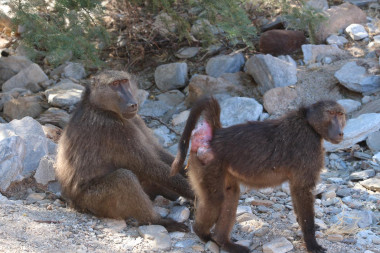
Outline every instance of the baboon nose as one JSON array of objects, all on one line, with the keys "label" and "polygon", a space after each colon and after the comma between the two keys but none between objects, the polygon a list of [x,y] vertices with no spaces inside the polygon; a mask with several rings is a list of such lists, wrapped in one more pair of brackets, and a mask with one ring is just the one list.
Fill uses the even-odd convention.
[{"label": "baboon nose", "polygon": [[129,103],[128,106],[128,108],[133,109],[137,109],[137,103]]},{"label": "baboon nose", "polygon": [[342,133],[341,131],[339,134],[340,137],[343,137],[344,135],[343,131]]}]

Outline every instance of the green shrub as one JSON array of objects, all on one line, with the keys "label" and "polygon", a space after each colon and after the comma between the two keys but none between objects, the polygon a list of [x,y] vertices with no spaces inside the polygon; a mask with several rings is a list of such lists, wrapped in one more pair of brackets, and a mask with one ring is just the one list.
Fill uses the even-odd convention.
[{"label": "green shrub", "polygon": [[59,65],[68,58],[68,54],[72,54],[73,59],[81,61],[85,64],[96,65],[101,64],[98,54],[98,45],[109,43],[109,37],[101,23],[100,18],[102,10],[99,0],[58,0],[54,1],[44,0],[31,0],[27,1],[13,0],[10,5],[15,15],[13,21],[16,25],[20,25],[24,31],[21,35],[22,42],[25,46],[38,51],[44,56],[48,56],[48,63],[54,66]]}]

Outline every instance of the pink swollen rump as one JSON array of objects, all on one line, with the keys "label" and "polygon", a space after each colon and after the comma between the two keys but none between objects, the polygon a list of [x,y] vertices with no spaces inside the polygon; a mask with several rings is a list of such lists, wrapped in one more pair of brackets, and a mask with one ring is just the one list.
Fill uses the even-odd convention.
[{"label": "pink swollen rump", "polygon": [[205,121],[202,121],[202,122],[198,124],[196,128],[192,131],[191,140],[191,152],[196,152],[199,159],[203,164],[207,164],[208,163],[214,159],[214,155],[210,147],[210,142],[212,138],[212,129],[209,124]]}]

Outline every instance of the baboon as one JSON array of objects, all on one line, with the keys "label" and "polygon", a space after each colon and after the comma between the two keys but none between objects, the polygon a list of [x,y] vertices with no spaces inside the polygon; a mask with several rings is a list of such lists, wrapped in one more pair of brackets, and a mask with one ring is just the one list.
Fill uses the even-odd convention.
[{"label": "baboon", "polygon": [[100,217],[106,217],[119,219],[134,218],[141,224],[159,224],[164,226],[170,231],[176,230],[187,231],[187,226],[169,219],[162,218],[154,209],[150,198],[154,198],[158,194],[168,198],[174,201],[180,195],[190,199],[195,197],[186,178],[181,175],[169,178],[170,166],[175,158],[160,146],[143,121],[137,114],[138,105],[135,99],[136,87],[132,78],[128,73],[119,71],[105,71],[95,76],[91,84],[87,86],[81,100],[59,140],[56,173],[62,188],[62,196],[76,209],[83,212],[88,212]]},{"label": "baboon", "polygon": [[[196,206],[195,223],[193,227],[194,232],[204,241],[213,240],[225,250],[231,252],[249,252],[248,248],[231,242],[229,235],[234,224],[240,191],[239,182],[254,188],[260,188],[277,186],[284,182],[289,181],[294,210],[303,233],[308,252],[320,253],[326,250],[318,244],[315,237],[314,208],[314,199],[312,191],[316,184],[324,164],[324,156],[323,139],[336,144],[342,141],[345,122],[345,111],[340,105],[333,101],[322,101],[290,113],[279,119],[260,122],[249,122],[222,128],[220,121],[220,106],[214,98],[207,97],[197,102],[191,111],[179,144],[177,156],[172,165],[171,175],[175,175],[184,163],[191,136],[191,149],[188,163],[189,169],[189,178],[196,195]],[[192,133],[199,118],[204,110],[204,124]],[[215,223],[214,233],[210,234],[210,229]]]}]

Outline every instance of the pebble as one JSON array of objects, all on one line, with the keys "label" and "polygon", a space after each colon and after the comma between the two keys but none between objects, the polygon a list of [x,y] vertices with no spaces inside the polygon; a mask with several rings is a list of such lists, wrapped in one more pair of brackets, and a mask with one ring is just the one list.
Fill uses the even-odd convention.
[{"label": "pebble", "polygon": [[26,201],[29,205],[30,204],[43,200],[46,196],[46,194],[44,193],[33,193],[35,192],[31,193],[27,196]]},{"label": "pebble", "polygon": [[176,221],[181,223],[185,221],[189,218],[190,214],[190,210],[185,206],[176,206],[172,208],[170,214],[169,213],[168,217]]},{"label": "pebble", "polygon": [[293,247],[292,243],[287,240],[286,238],[282,237],[271,241],[263,245],[263,252],[266,253],[284,253],[289,251],[293,249]]},{"label": "pebble", "polygon": [[205,244],[205,250],[211,251],[213,253],[219,253],[219,247],[215,242],[209,241]]},{"label": "pebble", "polygon": [[342,235],[338,234],[332,234],[328,236],[327,239],[328,240],[334,242],[339,242],[343,241],[344,237]]}]

